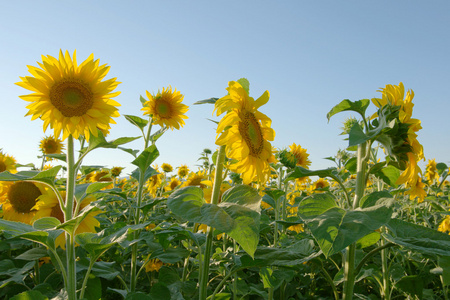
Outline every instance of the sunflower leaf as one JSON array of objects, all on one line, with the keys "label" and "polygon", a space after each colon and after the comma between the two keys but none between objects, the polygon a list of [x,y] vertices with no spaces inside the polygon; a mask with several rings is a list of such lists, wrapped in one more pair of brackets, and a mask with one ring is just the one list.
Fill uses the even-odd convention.
[{"label": "sunflower leaf", "polygon": [[232,238],[238,242],[241,246],[249,255],[253,257],[255,251],[259,240],[259,221],[260,217],[259,208],[261,197],[255,189],[245,185],[240,185],[232,188],[223,194],[222,198],[222,202],[218,205],[206,203],[203,197],[203,190],[197,187],[187,187],[177,190],[170,195],[168,199],[167,204],[173,213],[187,220],[207,225],[226,233]]},{"label": "sunflower leaf", "polygon": [[210,99],[206,99],[198,101],[194,103],[193,104],[193,105],[208,104],[215,104],[215,102],[220,98],[208,98]]},{"label": "sunflower leaf", "polygon": [[129,115],[124,115],[124,116],[128,122],[129,121],[132,124],[138,127],[142,131],[148,124],[148,120],[146,120],[137,116]]},{"label": "sunflower leaf", "polygon": [[365,117],[365,112],[370,103],[370,99],[362,99],[354,102],[347,99],[345,99],[335,106],[327,113],[327,116],[328,122],[332,116],[340,112],[347,111],[354,111],[358,113],[362,116],[363,120]]},{"label": "sunflower leaf", "polygon": [[156,159],[159,155],[159,151],[155,145],[152,145],[148,147],[133,161],[132,160],[132,164],[136,165],[141,171],[141,172],[145,173],[147,169]]},{"label": "sunflower leaf", "polygon": [[334,178],[338,177],[338,172],[336,168],[335,167],[319,170],[309,170],[300,166],[296,166],[293,172],[289,173],[286,177],[285,182],[287,182],[291,180],[304,177],[315,176],[319,176],[320,178],[329,177]]},{"label": "sunflower leaf", "polygon": [[26,180],[42,182],[51,186],[54,186],[54,182],[58,173],[62,166],[57,166],[47,170],[41,172],[37,171],[23,171],[13,174],[5,171],[5,172],[0,173],[0,181],[15,181]]}]

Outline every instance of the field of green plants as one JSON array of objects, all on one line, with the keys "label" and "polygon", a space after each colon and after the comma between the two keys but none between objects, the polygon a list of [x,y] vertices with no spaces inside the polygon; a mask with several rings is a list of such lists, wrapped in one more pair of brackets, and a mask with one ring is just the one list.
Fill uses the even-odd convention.
[{"label": "field of green plants", "polygon": [[[27,102],[28,116],[43,122],[44,131],[53,131],[40,142],[41,166],[19,164],[12,153],[0,152],[0,299],[124,299],[128,300],[207,299],[448,299],[450,280],[450,201],[449,166],[428,158],[425,171],[417,165],[426,158],[420,141],[421,121],[413,118],[413,90],[405,90],[403,84],[385,86],[378,91],[381,98],[337,101],[327,115],[328,119],[344,111],[355,115],[343,123],[342,132],[349,146],[327,157],[333,167],[311,171],[307,150],[296,141],[282,149],[275,149],[271,143],[276,135],[269,117],[258,110],[270,100],[268,90],[255,100],[251,95],[250,82],[244,78],[224,83],[223,97],[200,100],[193,105],[207,105],[221,120],[210,125],[217,129],[216,149],[204,149],[198,158],[199,168],[193,171],[187,165],[173,166],[168,162],[157,165],[159,138],[183,127],[189,107],[183,103],[183,94],[171,86],[139,98],[143,108],[134,115],[120,115],[117,102],[112,99],[118,95],[116,78],[104,79],[110,69],[91,56],[79,65],[75,54],[61,51],[59,57],[43,56],[37,67],[29,66],[30,76],[21,77],[17,84],[32,93],[20,97]],[[106,148],[129,153],[130,160],[113,168],[85,165],[82,160],[94,151],[101,152]],[[135,125],[135,133],[113,140],[108,139],[111,125],[118,116]],[[130,163],[136,168],[131,174],[122,174],[124,165]],[[139,149],[130,149],[126,144],[137,140],[143,146]],[[367,107],[375,107],[376,113],[368,116]]]}]

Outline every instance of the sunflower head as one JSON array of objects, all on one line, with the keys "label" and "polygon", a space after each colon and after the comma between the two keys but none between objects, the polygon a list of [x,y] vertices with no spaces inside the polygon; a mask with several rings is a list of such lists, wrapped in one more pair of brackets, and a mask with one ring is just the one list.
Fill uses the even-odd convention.
[{"label": "sunflower head", "polygon": [[62,142],[59,138],[55,138],[54,136],[49,136],[44,138],[40,141],[40,145],[39,147],[42,152],[44,155],[53,154],[61,154],[63,149],[64,149],[64,146]]},{"label": "sunflower head", "polygon": [[184,178],[185,177],[189,174],[189,169],[187,165],[180,165],[182,166],[178,167],[178,175],[180,178]]},{"label": "sunflower head", "polygon": [[171,165],[167,163],[163,163],[161,166],[162,170],[166,173],[172,172],[173,171],[173,167]]},{"label": "sunflower head", "polygon": [[124,168],[122,167],[113,167],[111,170],[111,176],[115,177],[119,177],[121,173]]},{"label": "sunflower head", "polygon": [[61,133],[63,141],[70,135],[77,139],[82,134],[88,142],[91,134],[97,136],[99,129],[105,134],[109,132],[110,124],[116,122],[111,118],[120,116],[117,108],[120,104],[111,99],[121,93],[113,91],[119,83],[115,78],[102,81],[109,70],[108,66],[99,64],[99,60],[94,60],[93,53],[78,66],[75,51],[72,58],[67,50],[64,55],[61,50],[58,59],[49,55],[42,57],[42,63],[38,63],[39,67],[29,66],[29,71],[33,76],[20,77],[22,81],[15,84],[33,92],[28,95],[20,96],[20,98],[31,103],[27,107],[28,111],[26,115],[31,115],[33,120],[39,118],[43,120],[44,131],[49,127],[54,130],[54,137],[59,137]]},{"label": "sunflower head", "polygon": [[16,161],[14,157],[3,153],[0,148],[0,173],[6,171],[10,172],[11,173],[16,173]]},{"label": "sunflower head", "polygon": [[165,188],[166,191],[172,191],[180,185],[181,185],[181,181],[176,177],[174,177],[176,176],[172,177],[170,181],[166,187]]},{"label": "sunflower head", "polygon": [[180,92],[175,89],[174,90],[169,86],[168,88],[164,88],[155,95],[151,95],[147,90],[146,94],[149,100],[144,103],[144,107],[140,110],[144,111],[144,115],[149,115],[152,117],[153,123],[161,126],[162,127],[167,127],[173,130],[174,128],[179,129],[186,124],[183,119],[189,118],[185,114],[188,110],[188,106],[182,103],[181,103],[184,97]]}]

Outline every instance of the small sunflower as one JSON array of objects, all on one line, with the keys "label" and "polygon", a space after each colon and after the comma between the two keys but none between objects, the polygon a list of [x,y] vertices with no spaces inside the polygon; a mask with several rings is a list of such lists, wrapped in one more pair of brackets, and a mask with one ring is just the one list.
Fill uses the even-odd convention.
[{"label": "small sunflower", "polygon": [[42,63],[38,63],[39,67],[29,66],[29,71],[33,76],[20,77],[22,81],[15,84],[33,92],[32,94],[20,96],[20,98],[31,103],[25,108],[29,109],[26,116],[31,115],[33,120],[40,118],[44,121],[43,126],[45,132],[49,125],[54,131],[54,136],[59,137],[62,131],[62,141],[71,135],[76,139],[83,134],[88,142],[91,134],[97,137],[97,128],[105,134],[109,133],[110,123],[115,123],[112,117],[119,117],[117,106],[121,105],[112,99],[121,93],[113,91],[119,83],[115,78],[102,81],[109,70],[109,66],[103,65],[99,66],[99,60],[94,60],[93,53],[83,62],[78,66],[75,51],[72,58],[67,50],[64,55],[61,50],[58,59],[49,55],[42,57]]},{"label": "small sunflower", "polygon": [[299,166],[309,169],[310,164],[311,166],[311,161],[308,159],[309,155],[306,151],[308,150],[303,148],[299,145],[297,145],[294,143],[288,147],[290,147],[291,154],[292,153],[296,159],[296,165]]},{"label": "small sunflower", "polygon": [[435,159],[431,159],[433,160],[428,160],[428,162],[426,166],[425,178],[426,178],[430,185],[434,182],[436,181],[437,183],[439,180],[439,175],[437,171],[437,165]]},{"label": "small sunflower", "polygon": [[62,142],[59,138],[55,138],[54,136],[49,136],[44,138],[40,141],[40,145],[39,147],[42,152],[44,155],[53,154],[61,154],[63,149],[64,149],[64,146]]},{"label": "small sunflower", "polygon": [[146,185],[147,191],[151,196],[156,197],[158,191],[161,186],[162,182],[162,174],[157,174],[152,176],[147,180]]},{"label": "small sunflower", "polygon": [[189,169],[187,165],[180,165],[182,166],[178,167],[178,175],[180,178],[184,178],[185,177],[189,174]]},{"label": "small sunflower", "polygon": [[269,101],[269,92],[267,91],[255,101],[251,96],[250,98],[247,91],[239,82],[231,81],[227,89],[230,94],[217,100],[215,104],[215,108],[218,116],[225,112],[228,112],[220,121],[218,125],[217,132],[218,136],[216,140],[216,145],[226,146],[226,153],[228,158],[236,160],[237,162],[228,166],[230,170],[237,173],[241,173],[244,184],[248,184],[255,180],[259,182],[266,182],[271,174],[269,163],[275,158],[272,152],[272,147],[269,141],[273,141],[276,132],[271,128],[271,119],[257,109]]},{"label": "small sunflower", "polygon": [[176,177],[174,175],[174,178],[173,176],[167,186],[165,186],[165,190],[168,191],[173,191],[174,189],[182,184],[180,180]]},{"label": "small sunflower", "polygon": [[11,173],[16,173],[16,161],[14,157],[3,153],[4,152],[0,151],[0,173],[6,171],[10,172]]},{"label": "small sunflower", "polygon": [[113,167],[111,170],[111,176],[114,177],[119,177],[121,173],[124,168],[122,167]]},{"label": "small sunflower", "polygon": [[315,193],[320,193],[324,191],[324,189],[326,189],[330,185],[328,181],[322,178],[319,178],[319,179],[312,183],[312,184],[310,187],[310,192]]},{"label": "small sunflower", "polygon": [[205,172],[200,171],[196,173],[192,172],[190,174],[186,181],[183,183],[182,187],[191,186],[199,186],[200,188],[204,188],[207,186],[202,182],[207,179]]},{"label": "small sunflower", "polygon": [[[37,211],[33,218],[33,222],[41,218],[46,217],[56,217],[62,224],[64,221],[64,214],[60,206],[57,196],[54,191],[50,190],[49,192],[38,197],[38,201],[36,203],[34,207]],[[96,233],[96,228],[100,228],[100,222],[94,217],[103,212],[96,210],[98,211],[89,212],[83,220],[76,229],[75,234],[81,234],[79,233],[89,232]],[[90,195],[83,199],[80,205],[80,210],[84,209],[87,206],[92,202],[96,200],[95,196]],[[55,242],[56,246],[59,246],[63,249],[65,249],[65,234],[63,233],[57,237]],[[64,199],[66,195],[66,191],[60,191],[61,195]]]},{"label": "small sunflower", "polygon": [[27,181],[18,181],[14,182],[0,181],[0,202],[3,212],[1,217],[6,220],[21,222],[31,225],[34,217],[38,210],[34,208],[40,196],[49,194],[49,189],[44,186],[46,185],[39,183],[35,183]]},{"label": "small sunflower", "polygon": [[[145,271],[148,272],[154,271],[159,272],[160,268],[163,266],[163,262],[160,260],[156,258],[148,261],[145,265]],[[149,255],[150,257],[150,254]]]},{"label": "small sunflower", "polygon": [[447,215],[444,219],[440,224],[438,228],[438,231],[443,232],[450,232],[450,215]]},{"label": "small sunflower", "polygon": [[162,170],[167,173],[171,172],[173,171],[173,167],[169,164],[167,163],[163,163],[161,166]]},{"label": "small sunflower", "polygon": [[162,92],[158,91],[158,93],[154,96],[147,91],[146,94],[149,100],[144,103],[144,107],[140,110],[144,111],[144,115],[149,115],[153,118],[153,123],[163,127],[165,126],[173,130],[174,128],[179,129],[185,125],[184,119],[189,118],[184,115],[188,110],[188,106],[181,103],[184,97],[179,91],[173,90],[170,86],[167,88],[163,88]]}]

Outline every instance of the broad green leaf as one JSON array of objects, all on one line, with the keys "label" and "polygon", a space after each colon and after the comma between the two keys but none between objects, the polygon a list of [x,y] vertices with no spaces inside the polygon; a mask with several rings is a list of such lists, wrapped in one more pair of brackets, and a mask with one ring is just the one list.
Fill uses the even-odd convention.
[{"label": "broad green leaf", "polygon": [[171,294],[169,288],[165,285],[161,283],[157,282],[158,283],[153,284],[150,290],[150,295],[152,298],[152,300],[164,300],[171,299]]},{"label": "broad green leaf", "polygon": [[43,247],[36,247],[38,248],[33,248],[26,251],[15,257],[15,259],[25,260],[32,261],[39,259],[43,257],[49,256],[47,249]]},{"label": "broad green leaf", "polygon": [[47,297],[40,292],[35,290],[29,290],[16,295],[9,299],[12,300],[48,300],[48,297]]},{"label": "broad green leaf", "polygon": [[[11,282],[22,283],[24,283],[24,278],[25,278],[24,274],[29,272],[34,266],[35,262],[33,261],[29,262],[22,267],[20,268],[15,268],[13,262],[8,260],[4,259],[0,261],[0,270],[2,270],[1,274],[3,279],[5,276],[10,277],[1,281],[0,282],[0,288],[2,288]],[[6,270],[4,270],[6,265],[7,265],[11,266]]]},{"label": "broad green leaf", "polygon": [[47,154],[46,157],[60,160],[66,162],[66,154]]},{"label": "broad green leaf", "polygon": [[121,145],[128,143],[137,139],[142,138],[140,137],[122,137],[115,140],[110,141],[106,141],[105,137],[101,131],[102,130],[98,130],[97,135],[98,136],[91,135],[88,147],[86,147],[80,150],[81,153],[89,152],[97,148],[116,148]]},{"label": "broad green leaf", "polygon": [[391,165],[385,166],[384,167],[385,163],[379,163],[380,167],[375,167],[377,166],[371,168],[370,173],[375,175],[378,178],[382,180],[387,184],[395,188],[399,186],[396,183],[396,182],[400,175],[400,170],[395,167]]},{"label": "broad green leaf", "polygon": [[208,104],[215,104],[215,102],[220,98],[210,98],[208,99],[200,100],[194,103],[193,104],[193,105]]},{"label": "broad green leaf", "polygon": [[319,170],[309,170],[300,166],[296,166],[293,172],[289,173],[286,177],[285,182],[295,179],[305,177],[314,176],[318,176],[321,178],[328,177],[333,178],[337,178],[338,176],[338,172],[336,168],[333,168],[335,167]]},{"label": "broad green leaf", "polygon": [[142,172],[145,172],[150,165],[154,162],[159,155],[159,152],[155,145],[152,145],[147,148],[133,161],[132,160],[132,164],[136,165]]},{"label": "broad green leaf", "polygon": [[450,256],[450,235],[438,231],[433,229],[414,224],[398,219],[391,219],[387,225],[390,231],[389,233],[384,233],[382,234],[388,241],[407,248],[424,254],[444,256]]},{"label": "broad green leaf", "polygon": [[337,206],[334,199],[331,195],[323,193],[324,194],[315,194],[302,200],[298,208],[298,214],[306,223],[320,247],[326,257],[330,256],[341,251],[346,247],[364,237],[384,225],[390,220],[392,213],[392,201],[379,203],[364,209],[348,210],[343,209]]},{"label": "broad green leaf", "polygon": [[157,250],[152,253],[150,258],[157,258],[163,262],[163,263],[174,264],[189,256],[190,252],[188,250],[181,248],[169,248],[167,249],[161,249]]},{"label": "broad green leaf", "polygon": [[412,275],[410,276],[406,276],[401,279],[395,284],[397,288],[398,288],[407,293],[413,296],[413,297],[417,295],[418,299],[423,299],[423,293],[424,283],[423,285],[424,279],[417,275]]},{"label": "broad green leaf", "polygon": [[37,171],[21,171],[17,173],[13,174],[5,171],[0,173],[0,181],[14,181],[27,180],[41,182],[49,185],[54,187],[54,182],[58,173],[63,166],[57,166],[47,170],[41,172]]},{"label": "broad green leaf", "polygon": [[147,126],[148,122],[148,120],[143,119],[137,116],[129,115],[124,115],[125,119],[128,121],[132,124],[138,127],[142,131]]},{"label": "broad green leaf", "polygon": [[[93,266],[91,271],[94,276],[103,278],[107,280],[113,280],[116,276],[120,274],[120,272],[115,269],[114,266],[117,263],[115,262],[96,261]],[[88,269],[90,260],[85,258],[81,258],[81,259],[77,261],[77,271],[83,271]]]},{"label": "broad green leaf", "polygon": [[[86,232],[87,233],[83,233],[76,235],[75,240],[78,244],[88,252],[91,258],[95,260],[99,257],[106,251],[110,248],[115,244],[115,242],[111,243],[105,243],[102,239],[98,234]],[[110,239],[106,239],[107,242]]]},{"label": "broad green leaf", "polygon": [[438,265],[441,269],[442,267],[442,274],[443,284],[447,286],[449,286],[450,284],[450,257],[448,256],[438,256]]},{"label": "broad green leaf", "polygon": [[94,300],[102,299],[102,284],[100,278],[97,277],[92,274],[89,274],[89,277],[87,282],[87,286],[86,286],[84,298],[90,300]]},{"label": "broad green leaf", "polygon": [[170,128],[166,127],[164,127],[158,130],[158,131],[154,133],[150,136],[150,141],[154,144],[166,131]]},{"label": "broad green leaf", "polygon": [[261,198],[256,190],[248,186],[241,185],[232,188],[223,194],[221,203],[217,205],[206,203],[203,197],[203,191],[197,187],[187,187],[177,190],[169,196],[167,203],[168,207],[177,215],[187,220],[207,225],[226,233],[240,244],[243,249],[252,256],[255,250],[259,240],[259,221],[260,217],[259,208]]},{"label": "broad green leaf", "polygon": [[[151,177],[155,175],[161,174],[155,170],[155,169],[150,166],[145,170],[144,177],[144,182],[145,182]],[[140,168],[136,169],[131,173],[131,177],[135,178],[139,183],[140,173]]]},{"label": "broad green leaf", "polygon": [[327,116],[328,122],[332,116],[340,112],[347,111],[354,111],[358,113],[363,117],[361,118],[365,118],[365,112],[370,103],[370,99],[365,99],[359,100],[354,102],[347,99],[345,99],[335,106],[327,113]]},{"label": "broad green leaf", "polygon": [[44,217],[37,220],[33,223],[33,228],[35,228],[37,230],[44,230],[53,229],[60,225],[61,223],[57,218],[51,217]]},{"label": "broad green leaf", "polygon": [[362,197],[359,204],[361,208],[367,208],[375,205],[381,200],[379,199],[387,198],[389,199],[394,197],[388,192],[386,191],[375,191]]},{"label": "broad green leaf", "polygon": [[379,241],[381,237],[381,233],[377,231],[374,231],[372,232],[360,239],[356,242],[356,245],[358,249],[363,249],[367,247],[369,247],[375,244]]},{"label": "broad green leaf", "polygon": [[57,226],[56,229],[61,229],[69,233],[69,234],[73,234],[75,232],[79,225],[86,217],[89,213],[99,210],[99,208],[92,204],[90,204],[84,208],[77,216]]},{"label": "broad green leaf", "polygon": [[295,275],[295,271],[291,270],[272,270],[272,269],[268,267],[264,267],[260,269],[260,278],[261,276],[263,282],[264,288],[272,288],[277,289],[284,282],[282,281],[289,282],[290,282]]}]

